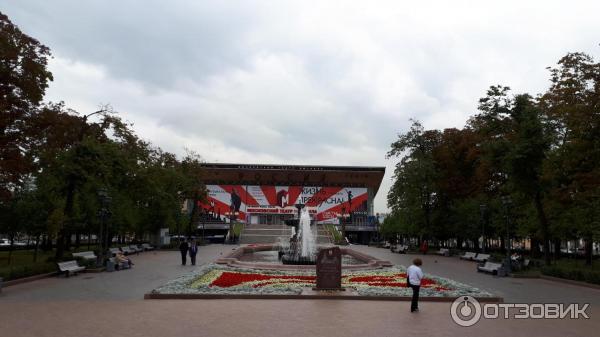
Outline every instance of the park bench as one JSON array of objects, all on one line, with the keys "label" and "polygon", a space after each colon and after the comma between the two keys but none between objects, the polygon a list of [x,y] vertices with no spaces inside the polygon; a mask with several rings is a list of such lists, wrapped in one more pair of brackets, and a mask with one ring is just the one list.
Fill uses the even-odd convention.
[{"label": "park bench", "polygon": [[450,250],[447,248],[440,248],[436,254],[439,255],[446,256],[450,256]]},{"label": "park bench", "polygon": [[144,250],[145,249],[138,247],[140,246],[134,245],[130,245],[129,248],[136,253],[143,252]]},{"label": "park bench", "polygon": [[69,277],[71,273],[72,274],[77,274],[77,273],[86,269],[85,267],[79,266],[75,260],[71,260],[73,261],[58,262],[57,264],[60,272],[66,274],[66,277]]},{"label": "park bench", "polygon": [[143,250],[144,249],[146,251],[154,250],[154,247],[147,243],[143,243],[141,246]]},{"label": "park bench", "polygon": [[128,255],[136,253],[136,251],[126,246],[122,246],[124,247],[121,247],[121,251],[126,255]]},{"label": "park bench", "polygon": [[109,261],[114,264],[116,270],[119,270],[130,269],[131,267],[129,263],[130,262],[117,262],[116,258],[112,257],[114,258],[110,258]]},{"label": "park bench", "polygon": [[404,245],[392,245],[390,248],[390,250],[391,252],[403,254],[407,252],[408,248],[408,246]]},{"label": "park bench", "polygon": [[477,256],[472,259],[478,262],[486,262],[490,257],[490,255],[488,254],[484,254],[478,253]]},{"label": "park bench", "polygon": [[399,245],[397,248],[396,252],[402,254],[406,254],[408,250],[408,246],[406,245]]},{"label": "park bench", "polygon": [[83,251],[85,252],[81,252],[73,253],[72,256],[75,257],[80,257],[86,260],[96,260],[97,258],[97,257],[93,251]]},{"label": "park bench", "polygon": [[486,264],[477,266],[478,273],[479,272],[484,272],[493,274],[497,274],[499,269],[502,268],[502,264],[500,263],[486,262],[484,263]]},{"label": "park bench", "polygon": [[122,251],[118,248],[109,248],[109,250],[112,256],[114,256],[118,253]]},{"label": "park bench", "polygon": [[465,254],[461,256],[460,255],[460,259],[465,260],[473,260],[475,258],[477,254],[473,252],[465,252]]}]

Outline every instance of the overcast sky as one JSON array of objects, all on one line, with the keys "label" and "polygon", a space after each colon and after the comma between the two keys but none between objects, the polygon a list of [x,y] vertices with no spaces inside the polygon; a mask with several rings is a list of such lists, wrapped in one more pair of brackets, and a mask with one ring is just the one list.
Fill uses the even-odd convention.
[{"label": "overcast sky", "polygon": [[295,1],[115,1],[3,0],[0,9],[24,31],[50,47],[54,56],[49,65],[55,79],[47,93],[46,100],[61,101],[84,114],[94,111],[101,104],[109,104],[131,123],[139,135],[166,150],[182,155],[187,147],[199,153],[208,162],[387,166],[387,172],[375,203],[375,211],[384,211],[395,160],[385,160],[385,154],[398,133],[406,131],[413,117],[423,122],[426,128],[461,127],[475,111],[477,101],[491,84],[504,84],[519,92],[538,93],[548,87],[547,69],[568,51],[584,51],[598,58],[600,54],[600,1],[505,1],[366,1],[359,2]]}]

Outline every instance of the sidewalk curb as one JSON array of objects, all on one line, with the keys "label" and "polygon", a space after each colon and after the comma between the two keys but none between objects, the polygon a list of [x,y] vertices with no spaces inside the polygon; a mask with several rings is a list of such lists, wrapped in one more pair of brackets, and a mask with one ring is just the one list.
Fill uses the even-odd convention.
[{"label": "sidewalk curb", "polygon": [[16,279],[8,281],[4,281],[3,283],[3,287],[7,287],[16,285],[30,282],[50,277],[57,275],[57,272],[50,272],[52,273],[40,274],[28,277]]},{"label": "sidewalk curb", "polygon": [[[284,300],[288,300],[292,299],[296,300],[307,299],[312,300],[316,299],[323,300],[359,300],[382,301],[412,301],[412,296],[374,296],[354,295],[350,296],[346,295],[328,294],[304,295],[287,295],[265,294],[170,294],[148,293],[144,295],[144,300],[155,300],[176,299],[180,300],[209,299],[251,299]],[[456,297],[420,297],[419,300],[423,302],[434,302],[451,303],[455,301]],[[480,303],[503,303],[504,301],[502,297],[475,297]]]}]

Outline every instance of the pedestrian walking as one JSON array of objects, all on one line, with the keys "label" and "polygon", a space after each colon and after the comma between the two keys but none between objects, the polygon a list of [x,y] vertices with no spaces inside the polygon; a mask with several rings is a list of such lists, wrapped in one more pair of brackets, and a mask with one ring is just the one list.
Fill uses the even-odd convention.
[{"label": "pedestrian walking", "polygon": [[189,247],[189,253],[191,261],[191,265],[192,263],[193,267],[196,263],[196,255],[198,251],[198,247],[196,241],[193,239],[191,239]]},{"label": "pedestrian walking", "polygon": [[422,260],[418,258],[413,260],[413,264],[407,268],[407,282],[409,287],[411,287],[413,292],[411,304],[411,312],[418,312],[419,310],[418,304],[420,285],[421,285],[421,281],[423,277],[423,273],[420,267],[422,264]]},{"label": "pedestrian walking", "polygon": [[182,238],[180,241],[179,249],[181,254],[181,260],[182,265],[186,266],[186,262],[188,250],[189,247],[187,242]]}]

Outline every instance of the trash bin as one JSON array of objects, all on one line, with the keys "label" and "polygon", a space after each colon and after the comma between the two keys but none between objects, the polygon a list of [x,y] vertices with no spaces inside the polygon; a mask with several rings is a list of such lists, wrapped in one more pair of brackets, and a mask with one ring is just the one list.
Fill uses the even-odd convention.
[{"label": "trash bin", "polygon": [[115,270],[115,263],[113,261],[109,260],[106,263],[106,271],[109,272],[114,272]]}]

